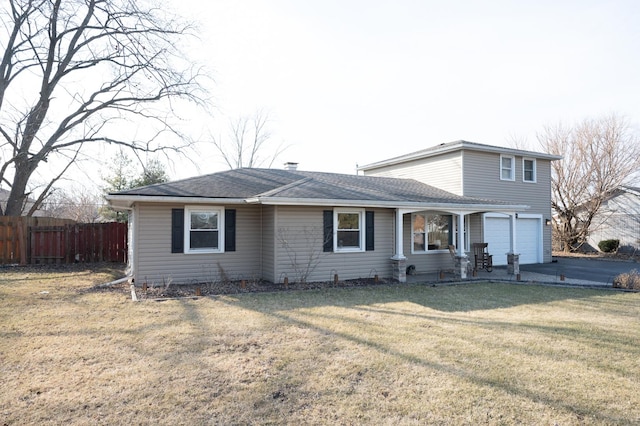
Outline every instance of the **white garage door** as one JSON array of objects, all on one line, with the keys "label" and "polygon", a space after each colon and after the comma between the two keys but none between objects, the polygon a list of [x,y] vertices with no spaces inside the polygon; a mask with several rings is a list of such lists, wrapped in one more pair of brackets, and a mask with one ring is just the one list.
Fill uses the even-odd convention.
[{"label": "white garage door", "polygon": [[[517,242],[516,251],[520,253],[520,264],[542,263],[541,253],[542,251],[541,230],[542,223],[539,218],[526,218],[519,217],[516,222]],[[507,254],[510,250],[510,242],[509,217],[497,217],[491,216],[485,218],[485,242],[489,243],[488,247],[489,251],[493,256],[493,261],[495,265],[507,265]]]},{"label": "white garage door", "polygon": [[508,217],[486,217],[484,230],[485,240],[488,244],[489,253],[493,255],[493,263],[496,265],[507,265],[507,258],[506,253],[510,252],[510,242],[509,219]]}]

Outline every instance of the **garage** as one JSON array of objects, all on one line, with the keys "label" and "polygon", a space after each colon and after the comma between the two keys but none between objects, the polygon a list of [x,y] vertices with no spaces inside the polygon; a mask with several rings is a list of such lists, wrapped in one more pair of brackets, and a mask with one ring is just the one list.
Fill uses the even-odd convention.
[{"label": "garage", "polygon": [[[520,255],[520,264],[525,264],[542,263],[542,218],[535,215],[528,215],[520,214],[516,220],[516,230],[517,234],[516,245],[516,250]],[[493,256],[493,261],[494,265],[507,265],[507,254],[510,250],[510,237],[509,216],[500,214],[486,214],[484,218],[484,232],[485,240],[488,244],[489,251]]]}]

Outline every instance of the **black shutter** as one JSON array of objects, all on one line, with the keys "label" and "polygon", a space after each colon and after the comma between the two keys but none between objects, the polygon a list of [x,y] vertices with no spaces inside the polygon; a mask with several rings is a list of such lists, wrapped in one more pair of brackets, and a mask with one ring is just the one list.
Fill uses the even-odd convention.
[{"label": "black shutter", "polygon": [[366,251],[374,251],[374,211],[366,211],[365,222],[365,247]]},{"label": "black shutter", "polygon": [[324,210],[323,213],[323,252],[333,252],[333,210]]},{"label": "black shutter", "polygon": [[236,251],[236,209],[225,209],[225,239],[224,248],[225,252],[231,252]]},{"label": "black shutter", "polygon": [[172,213],[171,244],[171,253],[184,253],[184,209],[172,209]]}]

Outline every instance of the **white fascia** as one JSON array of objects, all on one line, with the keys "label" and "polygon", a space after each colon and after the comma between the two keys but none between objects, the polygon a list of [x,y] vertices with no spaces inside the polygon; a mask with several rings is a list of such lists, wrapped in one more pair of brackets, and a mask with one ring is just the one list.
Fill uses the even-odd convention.
[{"label": "white fascia", "polygon": [[241,198],[217,198],[195,197],[154,196],[142,196],[120,195],[112,194],[105,197],[111,206],[115,208],[130,208],[133,204],[142,202],[157,203],[199,204],[222,204],[226,205],[233,204],[246,204],[246,200]]},{"label": "white fascia", "polygon": [[322,199],[324,200],[310,199],[280,198],[252,198],[245,201],[250,204],[279,205],[302,206],[343,207],[382,208],[398,208],[406,211],[439,210],[447,212],[464,212],[467,214],[478,212],[515,212],[527,210],[531,207],[527,205],[511,205],[477,204],[437,203],[411,202],[385,201],[352,200],[336,199]]}]

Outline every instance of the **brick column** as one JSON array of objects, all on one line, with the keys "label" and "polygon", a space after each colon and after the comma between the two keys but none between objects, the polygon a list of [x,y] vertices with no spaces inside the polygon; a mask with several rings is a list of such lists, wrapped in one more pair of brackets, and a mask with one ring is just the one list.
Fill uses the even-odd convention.
[{"label": "brick column", "polygon": [[392,261],[393,277],[394,281],[401,283],[406,283],[406,258],[398,259],[392,258],[391,261]]},{"label": "brick column", "polygon": [[457,276],[458,272],[461,279],[466,279],[467,277],[467,266],[469,262],[469,258],[465,255],[463,256],[455,256],[455,271]]},{"label": "brick column", "polygon": [[519,254],[515,253],[507,253],[507,270],[508,274],[512,275],[516,275],[520,274],[519,265]]}]

